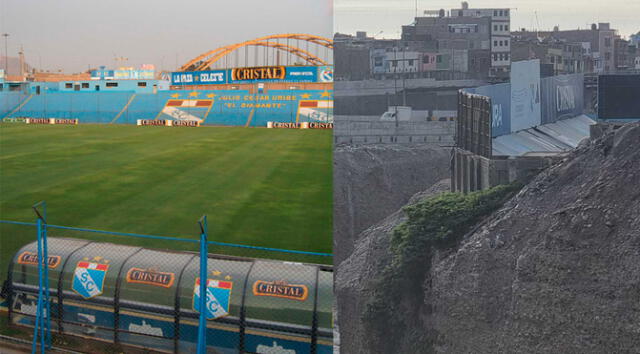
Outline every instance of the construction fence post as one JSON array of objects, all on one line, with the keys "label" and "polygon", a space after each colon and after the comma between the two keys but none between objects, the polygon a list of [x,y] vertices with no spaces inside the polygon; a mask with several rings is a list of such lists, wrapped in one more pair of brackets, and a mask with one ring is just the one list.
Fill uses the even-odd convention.
[{"label": "construction fence post", "polygon": [[208,256],[207,229],[207,220],[206,215],[199,220],[200,232],[201,230],[200,239],[200,254],[199,291],[200,295],[199,300],[199,317],[198,338],[197,353],[202,354],[206,353],[206,327],[207,305],[207,299],[208,295],[207,288],[207,260]]}]

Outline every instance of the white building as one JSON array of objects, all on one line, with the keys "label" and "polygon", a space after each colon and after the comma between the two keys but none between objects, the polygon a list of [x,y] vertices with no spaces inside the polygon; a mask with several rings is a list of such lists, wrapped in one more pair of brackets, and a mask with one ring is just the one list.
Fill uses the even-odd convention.
[{"label": "white building", "polygon": [[402,48],[394,47],[388,48],[377,48],[370,51],[372,73],[377,74],[412,73],[419,72],[421,67],[422,53],[416,51],[402,50]]}]

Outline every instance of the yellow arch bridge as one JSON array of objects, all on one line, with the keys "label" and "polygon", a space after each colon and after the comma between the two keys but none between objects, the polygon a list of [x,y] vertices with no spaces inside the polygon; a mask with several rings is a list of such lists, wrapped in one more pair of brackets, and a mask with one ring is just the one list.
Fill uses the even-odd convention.
[{"label": "yellow arch bridge", "polygon": [[224,67],[284,65],[331,65],[332,58],[333,43],[331,39],[308,34],[276,34],[225,46],[206,52],[190,60],[180,67],[179,71],[197,71],[210,70],[216,67]]}]

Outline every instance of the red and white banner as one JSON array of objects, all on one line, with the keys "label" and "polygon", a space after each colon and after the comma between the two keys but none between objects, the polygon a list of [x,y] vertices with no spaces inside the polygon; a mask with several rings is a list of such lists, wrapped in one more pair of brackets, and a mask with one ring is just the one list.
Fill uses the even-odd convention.
[{"label": "red and white banner", "polygon": [[267,122],[267,128],[275,128],[298,129],[333,129],[333,123],[319,122],[303,122],[299,123],[287,122]]},{"label": "red and white banner", "polygon": [[79,121],[78,119],[62,118],[28,118],[24,120],[28,124],[59,124],[76,125],[80,122]]}]

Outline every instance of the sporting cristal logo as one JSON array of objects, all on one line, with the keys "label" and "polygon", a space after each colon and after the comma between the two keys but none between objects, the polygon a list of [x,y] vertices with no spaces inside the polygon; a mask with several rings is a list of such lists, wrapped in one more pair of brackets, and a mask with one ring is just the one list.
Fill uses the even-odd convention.
[{"label": "sporting cristal logo", "polygon": [[332,82],[333,80],[333,70],[328,68],[322,70],[320,75],[322,83],[323,82]]},{"label": "sporting cristal logo", "polygon": [[83,260],[78,262],[74,272],[74,276],[71,289],[84,298],[89,299],[97,296],[103,293],[106,276],[109,266],[107,261],[100,262],[101,257],[95,257],[93,261]]}]

